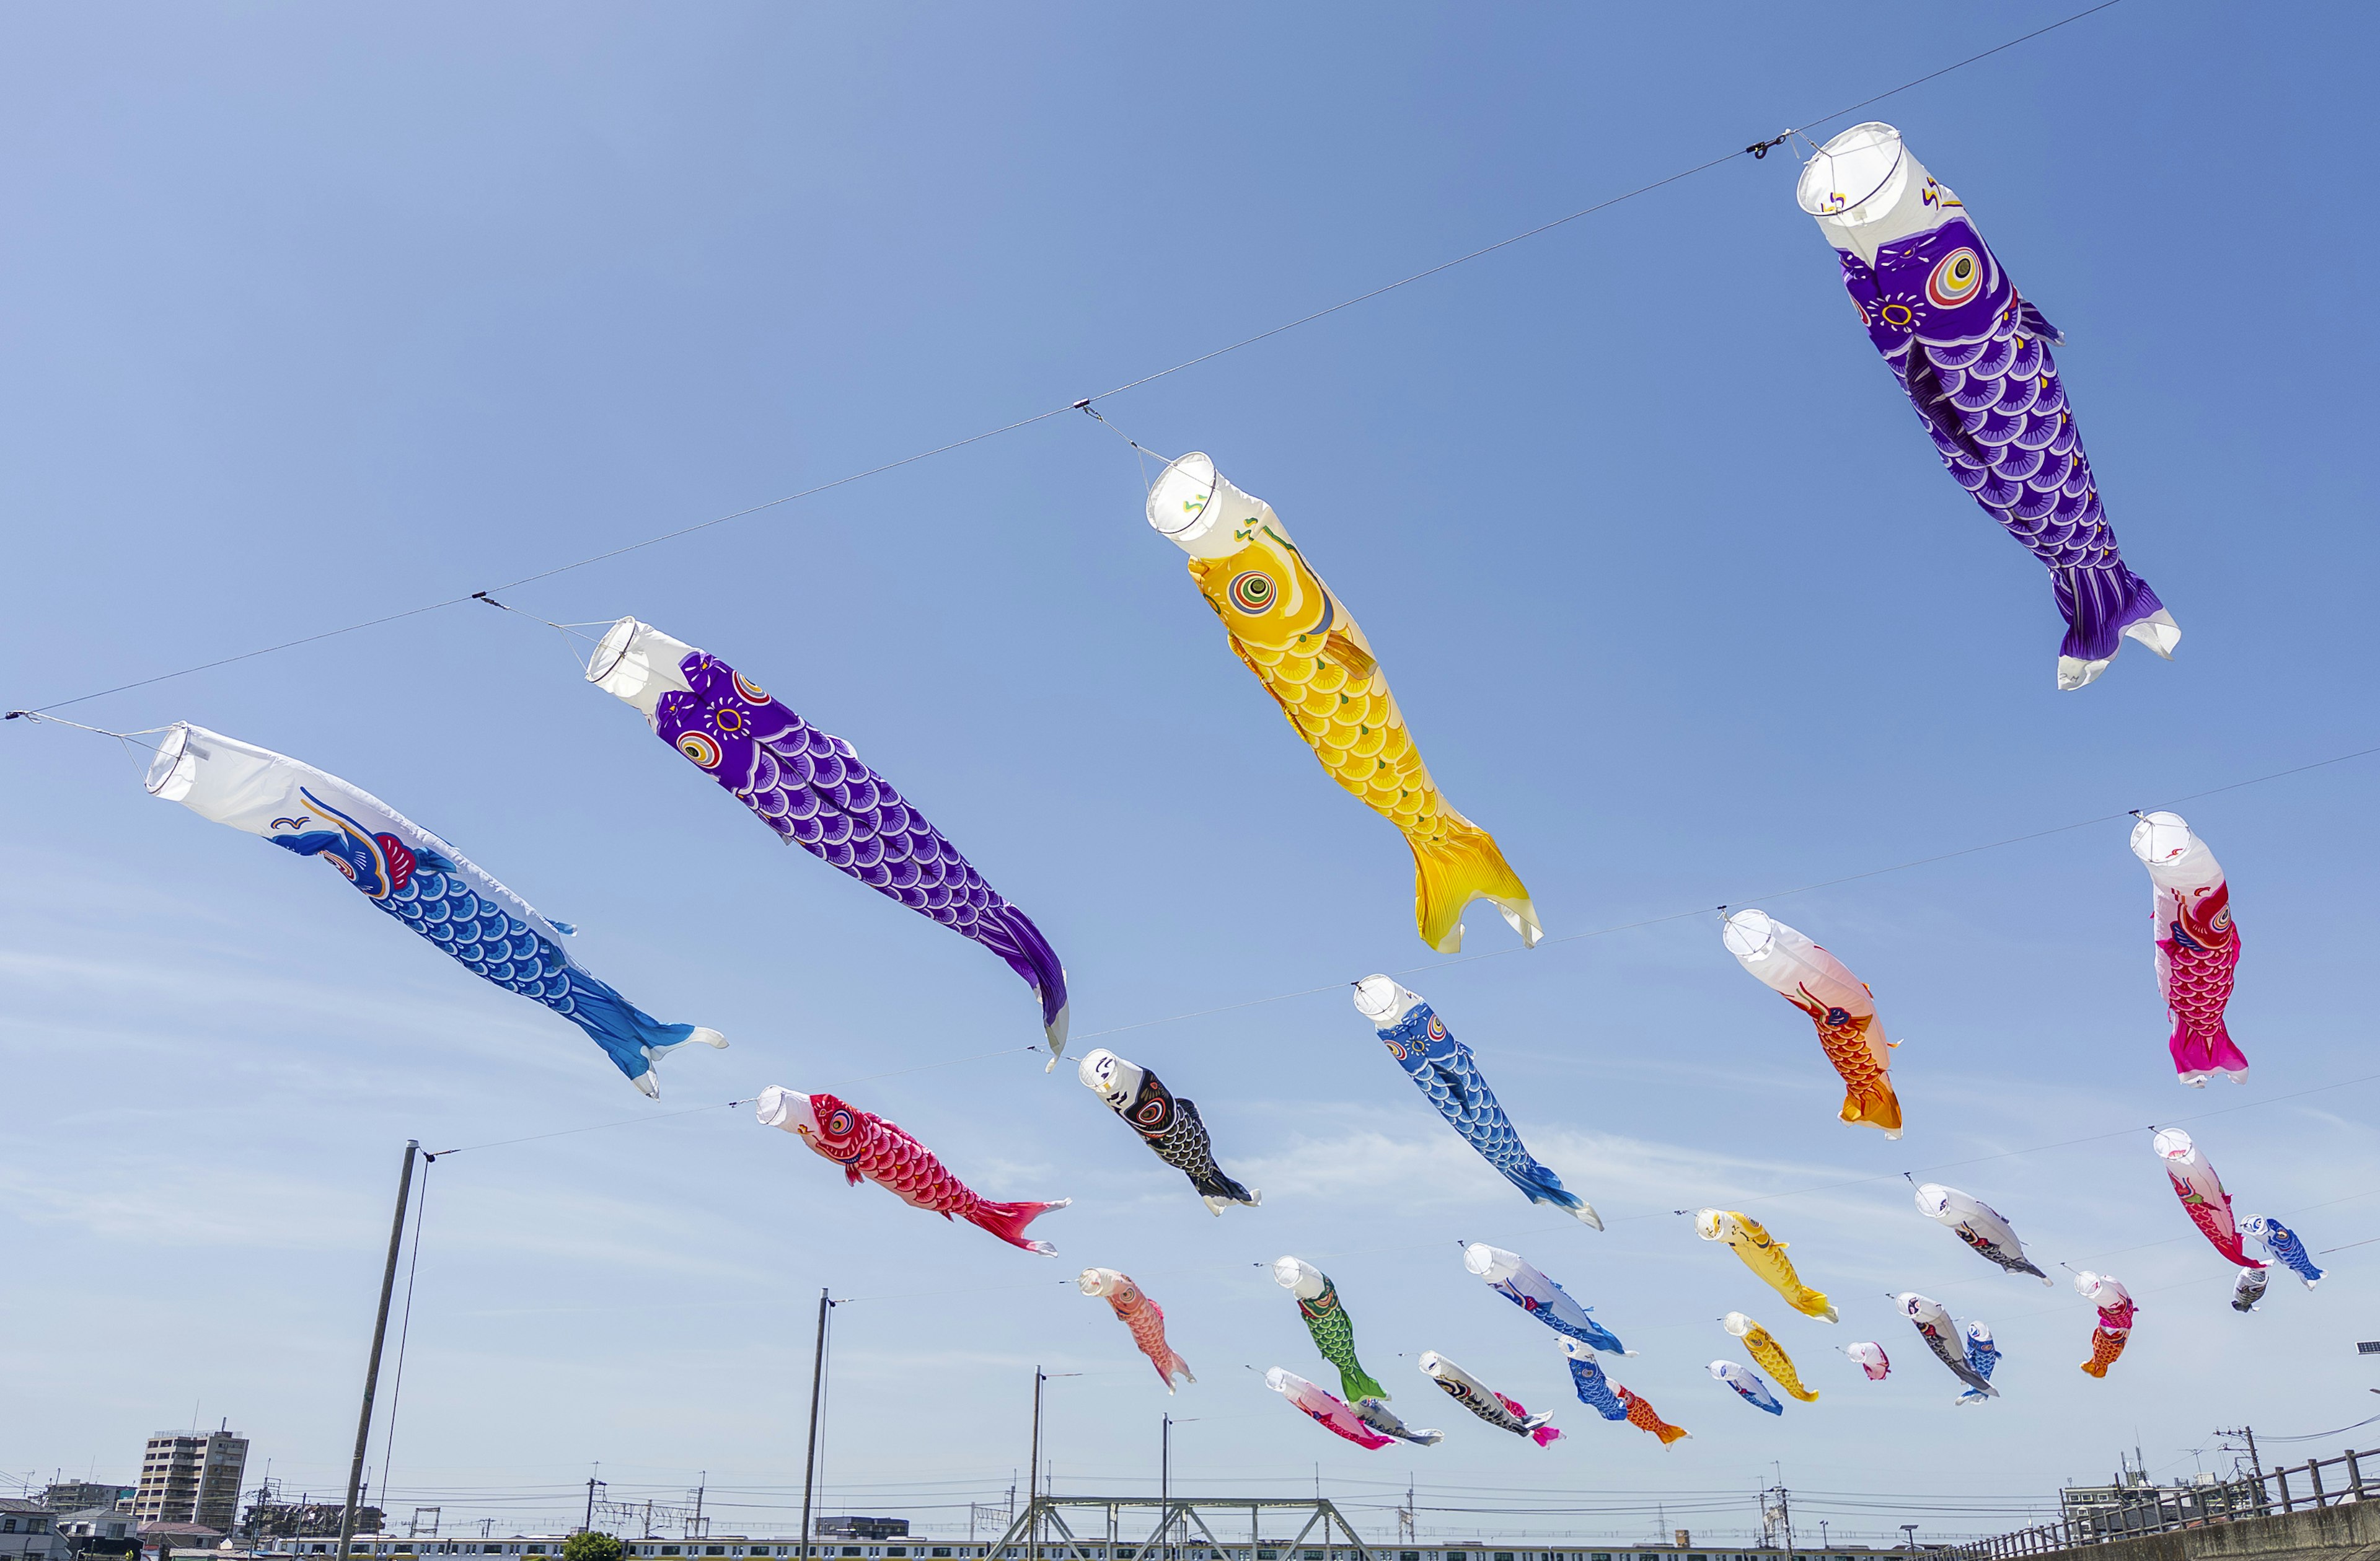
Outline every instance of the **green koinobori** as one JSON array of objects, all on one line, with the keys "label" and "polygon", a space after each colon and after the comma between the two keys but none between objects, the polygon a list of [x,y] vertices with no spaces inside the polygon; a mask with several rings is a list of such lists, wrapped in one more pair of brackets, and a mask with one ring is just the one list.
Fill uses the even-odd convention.
[{"label": "green koinobori", "polygon": [[1342,1307],[1332,1281],[1318,1268],[1293,1256],[1282,1256],[1272,1265],[1275,1280],[1293,1294],[1319,1354],[1339,1369],[1343,1398],[1352,1405],[1366,1399],[1387,1399],[1390,1395],[1365,1370],[1356,1356],[1353,1326]]}]

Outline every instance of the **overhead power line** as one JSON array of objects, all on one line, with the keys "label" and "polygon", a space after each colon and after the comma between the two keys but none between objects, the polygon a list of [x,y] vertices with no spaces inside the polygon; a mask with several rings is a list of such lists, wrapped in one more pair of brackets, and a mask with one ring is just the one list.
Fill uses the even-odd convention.
[{"label": "overhead power line", "polygon": [[518,587],[678,539],[1016,431],[1202,365],[1517,245],[1744,157],[1762,158],[1789,136],[1827,124],[2046,35],[2120,4],[2121,0],[2101,2],[1839,109],[1812,118],[1776,138],[1721,153],[1487,245],[1100,392],[790,493],[525,575],[516,579],[422,604],[62,699],[8,711],[5,719],[52,711],[443,610],[496,592]]}]

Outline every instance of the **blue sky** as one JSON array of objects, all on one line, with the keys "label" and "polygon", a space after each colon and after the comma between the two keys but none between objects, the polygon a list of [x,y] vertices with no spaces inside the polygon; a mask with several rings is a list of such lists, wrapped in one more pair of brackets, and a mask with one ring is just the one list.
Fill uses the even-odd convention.
[{"label": "blue sky", "polygon": [[[2374,758],[2207,796],[2182,808],[2228,867],[2246,950],[2232,1027],[2256,1069],[2245,1088],[2186,1092],[2171,1081],[2144,920],[2119,821],[1775,900],[1769,896],[2126,810],[2367,747],[2372,311],[2358,65],[2373,23],[2349,11],[2120,6],[1872,110],[1967,200],[2020,287],[2065,330],[2061,367],[2128,559],[2185,632],[2177,661],[2129,649],[2095,687],[2051,686],[2058,623],[2036,566],[1939,471],[1793,202],[1794,159],[1742,160],[1102,404],[1131,437],[1168,452],[1199,448],[1274,507],[1360,619],[1454,803],[1498,835],[1556,940],[1436,970],[1410,926],[1409,858],[1318,771],[1197,604],[1127,448],[1085,418],[1062,418],[542,583],[506,599],[568,623],[629,612],[718,652],[861,750],[1026,909],[1066,959],[1078,1035],[1105,1038],[1202,1107],[1262,1209],[1214,1220],[1035,1040],[1027,998],[998,962],[777,844],[640,728],[546,629],[469,604],[73,707],[58,713],[116,730],[188,719],[309,759],[383,796],[580,928],[578,952],[666,1018],[717,1026],[725,1053],[680,1054],[650,1107],[565,1023],[477,982],[370,912],[329,874],[144,796],[116,745],[61,728],[5,730],[2,1470],[131,1477],[141,1438],[192,1418],[240,1428],[277,1475],[319,1496],[342,1478],[399,1146],[433,1149],[636,1119],[442,1160],[433,1173],[392,1473],[399,1516],[417,1501],[514,1523],[574,1512],[600,1459],[615,1495],[667,1498],[708,1475],[712,1511],[773,1528],[798,1478],[812,1305],[820,1286],[860,1300],[839,1311],[825,1507],[963,1523],[1024,1461],[1031,1370],[1079,1372],[1051,1386],[1047,1447],[1061,1490],[1153,1486],[1160,1414],[1178,1430],[1176,1482],[1216,1492],[1326,1490],[1360,1508],[1412,1474],[1425,1506],[1602,1508],[1510,1520],[1543,1533],[1741,1529],[1779,1474],[1835,1530],[1978,1531],[2137,1445],[2161,1471],[2226,1462],[2215,1426],[2309,1434],[2362,1419],[2374,1246],[2340,1253],[2324,1288],[2225,1307],[2228,1272],[2188,1228],[2147,1148],[2146,1123],[2243,1108],[2191,1125],[2248,1213],[2276,1212],[2320,1248],[2380,1235],[2361,858]],[[721,6],[419,7],[395,18],[280,6],[16,10],[0,48],[0,480],[13,525],[6,704],[47,703],[504,582],[1000,426],[1148,373],[1815,117],[2057,18],[2050,6],[1897,15],[1888,25],[1744,8],[1202,7],[1196,14]],[[661,1117],[783,1084],[847,1085],[991,1196],[1069,1197],[1056,1263],[848,1188],[745,1107]],[[1833,1076],[1803,1021],[1743,974],[1699,910],[1759,902],[1840,953],[1876,988],[1912,1126],[1899,1144],[1833,1122]],[[1540,1156],[1605,1211],[1601,1234],[1524,1204],[1447,1132],[1373,1041],[1339,985],[1392,970],[1438,1004]],[[1425,1451],[1365,1454],[1264,1392],[1266,1366],[1325,1377],[1287,1297],[1258,1266],[1285,1252],[1329,1270]],[[1545,1336],[1461,1270],[1459,1240],[1515,1247],[1596,1305],[1640,1357],[1613,1369],[1694,1438],[1670,1449],[1572,1403]],[[1898,1173],[2036,1147],[1938,1175],[2007,1212],[2043,1259],[2112,1269],[2143,1310],[2129,1353],[2104,1384],[2076,1372],[2091,1313],[2063,1288],[2000,1276],[1919,1218]],[[1885,1292],[1914,1287],[2001,1338],[2004,1398],[1956,1412]],[[1753,1199],[1842,1325],[1796,1318],[1670,1210]],[[1780,1421],[1749,1413],[1707,1375],[1722,1311],[1760,1317],[1823,1390]],[[1105,1307],[1073,1291],[1088,1264],[1135,1274],[1200,1379],[1169,1402]],[[1463,1419],[1412,1366],[1437,1349],[1571,1434],[1541,1452]],[[1897,1370],[1870,1386],[1830,1347],[1877,1338]],[[1441,1534],[1502,1522],[1464,1509],[1424,1514]]]}]

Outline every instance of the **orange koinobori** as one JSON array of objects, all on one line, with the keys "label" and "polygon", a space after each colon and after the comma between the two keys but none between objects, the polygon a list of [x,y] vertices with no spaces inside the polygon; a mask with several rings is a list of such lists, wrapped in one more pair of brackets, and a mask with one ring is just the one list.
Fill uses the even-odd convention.
[{"label": "orange koinobori", "polygon": [[1475,899],[1488,898],[1530,947],[1543,935],[1526,887],[1508,865],[1494,839],[1454,809],[1438,792],[1360,627],[1314,571],[1269,505],[1243,492],[1218,474],[1208,455],[1192,452],[1169,464],[1149,491],[1147,512],[1150,525],[1189,554],[1191,576],[1226,629],[1231,644],[1336,780],[1402,830],[1415,858],[1415,924],[1424,941],[1441,953],[1461,950],[1463,910]]}]

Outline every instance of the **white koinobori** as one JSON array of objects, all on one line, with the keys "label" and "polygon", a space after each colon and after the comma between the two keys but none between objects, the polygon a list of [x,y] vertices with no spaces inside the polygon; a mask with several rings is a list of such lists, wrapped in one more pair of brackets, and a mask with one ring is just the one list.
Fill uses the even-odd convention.
[{"label": "white koinobori", "polygon": [[580,1026],[644,1094],[658,1096],[650,1065],[678,1046],[694,1042],[722,1048],[727,1042],[713,1029],[656,1022],[576,962],[558,943],[572,928],[549,920],[448,843],[357,787],[308,764],[185,721],[169,728],[145,779],[149,793],[302,855],[320,856],[375,904],[487,981],[544,1005]]},{"label": "white koinobori", "polygon": [[1975,1252],[2009,1272],[2033,1275],[2047,1286],[2055,1283],[2026,1256],[2022,1243],[2008,1220],[1989,1205],[1961,1191],[1931,1182],[1916,1186],[1914,1202],[1922,1214],[1953,1231]]}]

